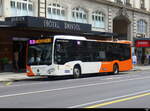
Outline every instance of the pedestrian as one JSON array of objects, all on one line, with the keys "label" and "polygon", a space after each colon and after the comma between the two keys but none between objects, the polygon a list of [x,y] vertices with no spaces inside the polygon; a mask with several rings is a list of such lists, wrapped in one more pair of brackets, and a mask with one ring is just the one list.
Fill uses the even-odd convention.
[{"label": "pedestrian", "polygon": [[137,64],[137,57],[134,53],[132,57],[132,62],[134,66]]},{"label": "pedestrian", "polygon": [[145,57],[147,57],[143,54],[141,58],[141,64],[143,64],[144,66],[145,61]]},{"label": "pedestrian", "polygon": [[149,55],[149,59],[148,57],[149,63],[150,65],[150,53]]},{"label": "pedestrian", "polygon": [[18,51],[15,51],[14,54],[14,64],[15,72],[18,72],[19,71],[19,67],[18,63],[19,59],[19,55]]}]

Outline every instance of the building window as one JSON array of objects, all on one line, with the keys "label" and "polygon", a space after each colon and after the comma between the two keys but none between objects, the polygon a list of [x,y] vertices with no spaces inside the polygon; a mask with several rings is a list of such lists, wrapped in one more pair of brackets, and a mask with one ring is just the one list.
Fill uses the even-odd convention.
[{"label": "building window", "polygon": [[139,20],[137,23],[137,33],[142,34],[146,34],[147,30],[147,24],[145,20]]},{"label": "building window", "polygon": [[141,9],[145,9],[145,0],[142,0],[140,1]]},{"label": "building window", "polygon": [[0,0],[0,16],[2,16],[2,0]]},{"label": "building window", "polygon": [[130,0],[115,0],[115,2],[119,5],[124,5],[128,7],[132,7],[131,6]]},{"label": "building window", "polygon": [[115,0],[116,3],[120,5],[121,4],[123,4],[122,0]]},{"label": "building window", "polygon": [[20,10],[21,10],[21,3],[19,2],[17,2],[17,9]]},{"label": "building window", "polygon": [[72,11],[72,17],[74,22],[85,23],[87,23],[87,12],[82,8],[74,8]]},{"label": "building window", "polygon": [[2,0],[0,0],[0,16],[2,13],[2,8],[3,4],[2,6]]},{"label": "building window", "polygon": [[131,3],[130,2],[130,0],[122,0],[123,4]]},{"label": "building window", "polygon": [[92,13],[92,27],[101,28],[105,28],[105,14],[104,13],[99,11],[96,11]]},{"label": "building window", "polygon": [[33,16],[33,4],[32,0],[12,0],[10,1],[11,9],[11,16],[25,16],[30,15],[28,16]]},{"label": "building window", "polygon": [[2,6],[2,0],[0,0],[0,6]]},{"label": "building window", "polygon": [[131,7],[131,5],[130,0],[123,0],[123,2],[122,0],[123,4],[129,7]]},{"label": "building window", "polygon": [[58,4],[54,3],[53,4],[49,4],[48,7],[48,18],[61,20],[65,20],[65,8],[62,6]]},{"label": "building window", "polygon": [[11,1],[10,6],[11,4],[11,8],[16,8],[16,2],[15,1]]}]

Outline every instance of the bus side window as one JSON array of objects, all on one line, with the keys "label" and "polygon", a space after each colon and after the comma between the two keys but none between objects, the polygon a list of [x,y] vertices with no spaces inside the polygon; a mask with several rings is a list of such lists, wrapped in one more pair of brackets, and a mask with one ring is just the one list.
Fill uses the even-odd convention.
[{"label": "bus side window", "polygon": [[64,56],[65,54],[64,50],[63,45],[62,43],[56,42],[55,51],[55,58],[54,56],[55,60],[55,63],[59,64],[63,64],[64,60]]}]

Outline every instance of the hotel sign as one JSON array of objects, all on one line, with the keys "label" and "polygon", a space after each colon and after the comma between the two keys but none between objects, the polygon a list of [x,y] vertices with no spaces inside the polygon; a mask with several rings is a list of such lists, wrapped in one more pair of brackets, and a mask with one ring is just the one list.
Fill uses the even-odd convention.
[{"label": "hotel sign", "polygon": [[56,20],[43,18],[39,17],[24,16],[22,17],[10,17],[6,18],[6,20],[4,21],[16,23],[16,27],[17,25],[20,26],[24,27],[39,28],[53,30],[57,30],[72,31],[84,32],[88,32],[91,31],[91,25],[89,24],[77,23],[73,22],[63,21]]}]

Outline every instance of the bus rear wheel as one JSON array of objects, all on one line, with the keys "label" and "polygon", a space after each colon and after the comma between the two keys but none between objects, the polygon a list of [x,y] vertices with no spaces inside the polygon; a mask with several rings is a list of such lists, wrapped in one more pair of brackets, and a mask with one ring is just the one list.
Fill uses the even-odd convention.
[{"label": "bus rear wheel", "polygon": [[75,78],[79,78],[81,74],[81,68],[79,66],[75,66],[73,70],[73,77]]},{"label": "bus rear wheel", "polygon": [[113,69],[113,74],[119,74],[119,68],[117,64],[114,64]]}]

